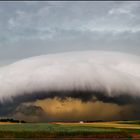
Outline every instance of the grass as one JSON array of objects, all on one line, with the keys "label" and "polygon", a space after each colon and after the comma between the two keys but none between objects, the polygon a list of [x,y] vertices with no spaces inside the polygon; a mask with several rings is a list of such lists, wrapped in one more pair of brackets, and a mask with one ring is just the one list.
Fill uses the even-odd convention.
[{"label": "grass", "polygon": [[106,122],[90,123],[86,123],[82,124],[78,123],[58,123],[54,124],[44,123],[34,123],[14,124],[1,124],[0,127],[0,138],[45,138],[72,137],[81,137],[108,138],[129,138],[133,136],[130,134],[135,134],[140,135],[140,127],[139,123],[140,121],[119,121],[117,122]]},{"label": "grass", "polygon": [[52,130],[55,131],[65,130],[66,131],[77,130],[81,129],[79,130],[94,130],[98,131],[99,130],[106,131],[110,130],[108,131],[112,131],[112,129],[101,128],[97,128],[95,127],[82,125],[76,126],[63,125],[55,124],[38,123],[28,123],[26,124],[21,124],[5,125],[0,125],[0,131],[3,130],[21,131],[27,130],[28,131],[52,131]]},{"label": "grass", "polygon": [[130,137],[129,132],[124,129],[115,128],[107,127],[109,128],[101,127],[97,127],[93,125],[81,124],[56,124],[38,123],[27,123],[23,124],[12,124],[0,125],[0,138],[43,138],[54,137],[52,138],[59,137],[94,137],[98,138],[105,137],[110,138],[114,137],[123,138]]}]

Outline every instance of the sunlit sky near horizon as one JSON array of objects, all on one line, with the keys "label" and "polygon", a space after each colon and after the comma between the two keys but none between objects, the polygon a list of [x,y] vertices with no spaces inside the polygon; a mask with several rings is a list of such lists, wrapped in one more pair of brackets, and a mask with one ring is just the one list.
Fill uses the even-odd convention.
[{"label": "sunlit sky near horizon", "polygon": [[140,15],[140,2],[136,1],[115,1],[101,1],[99,2],[95,1],[91,2],[81,1],[73,2],[75,1],[51,1],[41,2],[37,1],[7,2],[2,2],[1,0],[0,5],[0,66],[5,65],[10,63],[24,58],[38,55],[51,53],[71,51],[92,50],[106,50],[126,52],[134,54],[140,55]]}]

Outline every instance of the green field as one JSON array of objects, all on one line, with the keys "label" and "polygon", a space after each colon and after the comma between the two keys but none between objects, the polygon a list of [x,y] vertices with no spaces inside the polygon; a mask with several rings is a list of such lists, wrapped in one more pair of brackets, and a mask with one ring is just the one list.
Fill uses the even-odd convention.
[{"label": "green field", "polygon": [[87,137],[94,138],[92,137],[99,138],[114,138],[112,137],[119,138],[128,138],[132,137],[132,134],[140,135],[140,125],[138,124],[128,124],[128,121],[126,124],[121,122],[103,123],[104,122],[100,123],[86,123],[82,124],[78,123],[60,123],[56,124],[42,123],[35,123],[15,124],[1,124],[0,127],[0,138],[53,138],[64,137],[62,138],[71,137],[75,137],[82,138]]}]

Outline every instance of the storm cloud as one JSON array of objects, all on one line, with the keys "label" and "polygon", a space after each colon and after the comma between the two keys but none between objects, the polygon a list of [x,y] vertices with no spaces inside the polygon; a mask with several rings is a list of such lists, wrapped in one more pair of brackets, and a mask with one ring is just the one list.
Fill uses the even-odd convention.
[{"label": "storm cloud", "polygon": [[39,99],[51,98],[58,97],[64,99],[67,97],[77,98],[83,101],[91,101],[95,99],[105,102],[113,103],[118,104],[129,104],[138,103],[140,100],[140,88],[139,84],[140,80],[140,57],[135,55],[128,54],[116,52],[96,51],[83,51],[79,52],[75,52],[52,54],[39,56],[28,58],[6,66],[0,68],[0,110],[1,114],[6,113],[11,111],[15,108],[20,104],[26,102],[35,101]]}]

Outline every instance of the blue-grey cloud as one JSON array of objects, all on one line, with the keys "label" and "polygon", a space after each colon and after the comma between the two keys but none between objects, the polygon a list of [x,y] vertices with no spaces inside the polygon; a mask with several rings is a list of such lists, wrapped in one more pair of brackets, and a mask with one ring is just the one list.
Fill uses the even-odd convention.
[{"label": "blue-grey cloud", "polygon": [[139,15],[140,11],[140,6],[139,2],[110,2],[83,2],[54,2],[0,2],[0,55],[1,62],[0,65],[8,64],[8,63],[24,58],[37,55],[50,53],[55,52],[59,52],[81,50],[88,50],[92,49],[105,50],[114,50],[125,52],[129,52],[140,55],[139,43],[140,35],[139,37],[140,29],[140,19]]}]

